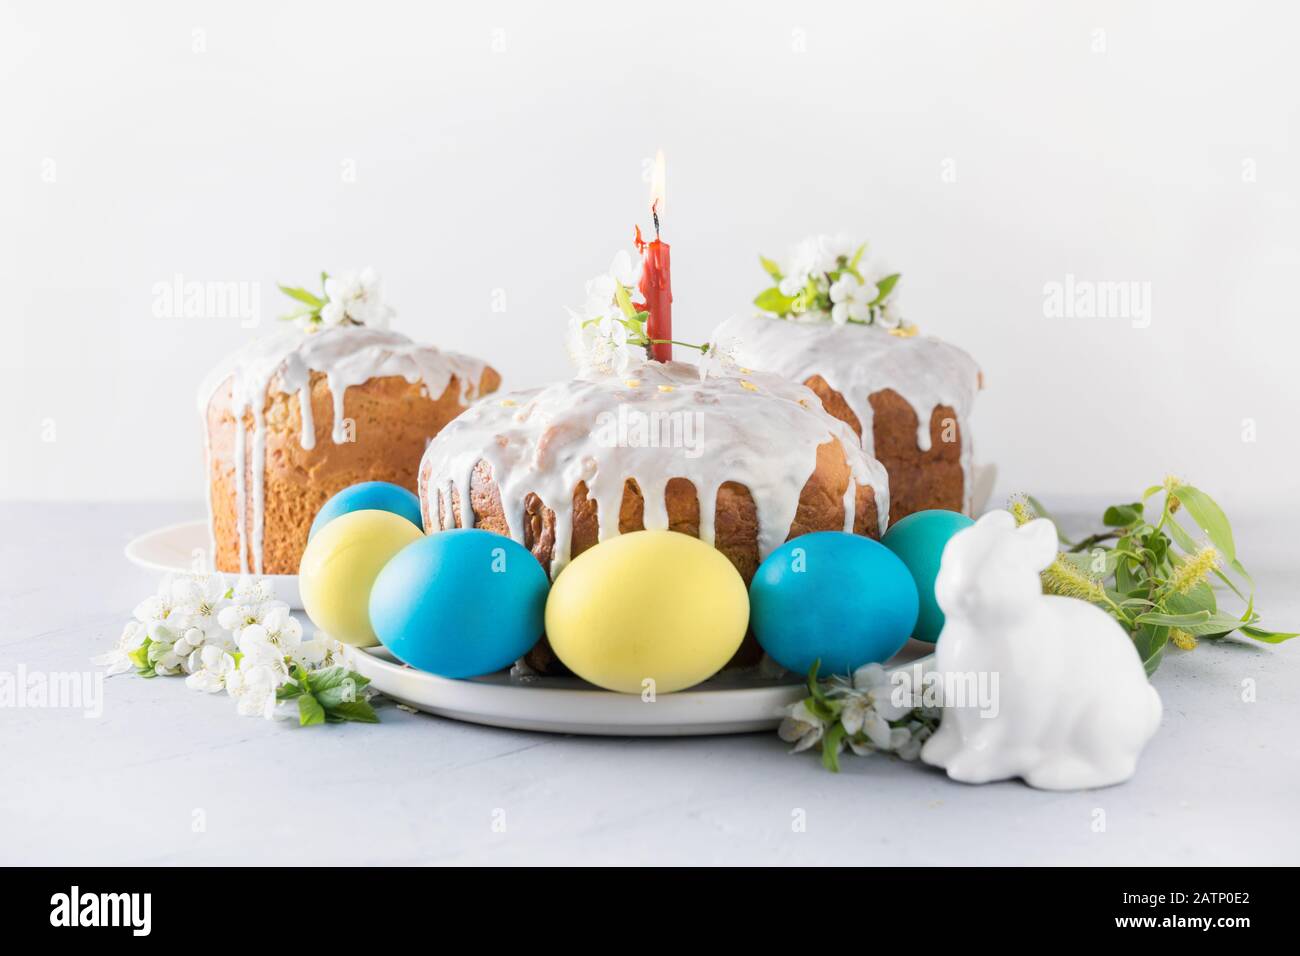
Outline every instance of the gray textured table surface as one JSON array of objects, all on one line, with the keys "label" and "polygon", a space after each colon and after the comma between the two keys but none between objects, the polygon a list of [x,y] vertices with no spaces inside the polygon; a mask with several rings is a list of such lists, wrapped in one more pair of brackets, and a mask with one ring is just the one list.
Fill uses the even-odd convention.
[{"label": "gray textured table surface", "polygon": [[[179,679],[144,680],[126,674],[107,681],[102,717],[55,709],[0,709],[0,863],[79,864],[764,863],[898,865],[1054,863],[1192,864],[1300,862],[1300,833],[1292,809],[1300,784],[1300,638],[1291,646],[1264,648],[1226,643],[1171,655],[1155,679],[1165,703],[1164,721],[1131,782],[1101,791],[1065,794],[1036,792],[1016,782],[976,787],[953,784],[935,770],[888,759],[846,759],[846,773],[824,774],[809,755],[790,756],[773,734],[655,741],[566,737],[489,729],[382,707],[382,725],[313,729],[236,716],[229,698],[188,692]],[[90,656],[112,645],[134,604],[155,587],[155,577],[126,563],[121,548],[135,534],[201,513],[195,505],[4,505],[0,514],[0,671],[88,671]],[[1251,561],[1270,625],[1300,625],[1300,575],[1286,549],[1293,530],[1262,521],[1238,526],[1240,549]],[[1255,681],[1255,702],[1242,700],[1245,679]]]}]

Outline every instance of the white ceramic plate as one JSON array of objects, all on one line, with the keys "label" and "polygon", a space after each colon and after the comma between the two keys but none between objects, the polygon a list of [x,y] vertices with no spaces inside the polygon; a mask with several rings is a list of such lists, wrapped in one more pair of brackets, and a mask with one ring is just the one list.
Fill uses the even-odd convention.
[{"label": "white ceramic plate", "polygon": [[[133,563],[144,568],[164,573],[171,572],[185,573],[197,566],[201,566],[206,559],[211,546],[207,521],[200,520],[172,525],[151,531],[132,540],[125,548],[125,556]],[[289,604],[291,608],[301,610],[302,606],[297,575],[265,575],[273,586],[276,598]]]},{"label": "white ceramic plate", "polygon": [[[651,703],[638,696],[601,690],[575,677],[515,677],[505,672],[471,680],[452,680],[409,668],[399,662],[383,647],[348,650],[349,665],[372,681],[372,686],[387,696],[419,710],[464,721],[511,729],[606,736],[682,736],[741,733],[770,730],[778,725],[784,708],[805,696],[804,683],[793,674],[777,679],[760,677],[756,669],[724,673],[693,689],[660,696]],[[932,645],[911,640],[889,664],[889,670],[918,665],[923,673],[933,665]]]}]

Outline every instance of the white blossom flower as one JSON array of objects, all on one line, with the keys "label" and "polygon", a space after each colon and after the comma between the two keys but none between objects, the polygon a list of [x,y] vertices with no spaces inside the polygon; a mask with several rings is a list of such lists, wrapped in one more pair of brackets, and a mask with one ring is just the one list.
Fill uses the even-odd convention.
[{"label": "white blossom flower", "polygon": [[822,267],[821,271],[831,271],[851,261],[861,243],[849,236],[842,234],[832,235],[821,235],[816,238],[818,253],[818,262]]},{"label": "white blossom flower", "polygon": [[792,752],[799,752],[810,748],[823,738],[827,723],[807,708],[806,701],[801,701],[788,708],[785,716],[778,730],[779,737],[786,742],[796,744]]},{"label": "white blossom flower", "polygon": [[733,374],[740,368],[736,355],[739,345],[738,341],[734,339],[711,342],[701,357],[699,364],[699,373],[701,381],[705,381],[711,375],[726,375]]},{"label": "white blossom flower", "polygon": [[876,323],[885,328],[892,329],[901,327],[904,322],[896,295],[891,294],[883,303],[877,312]]},{"label": "white blossom flower", "polygon": [[907,728],[909,736],[906,742],[894,749],[900,758],[907,761],[915,761],[919,756],[924,743],[933,733],[932,728],[917,721],[911,721]]},{"label": "white blossom flower", "polygon": [[176,579],[174,575],[169,574],[162,579],[155,594],[141,601],[133,610],[133,617],[147,627],[167,621],[178,602],[175,597]]},{"label": "white blossom flower", "polygon": [[319,312],[321,323],[326,327],[341,325],[346,317],[346,308],[342,301],[331,299],[326,302]]},{"label": "white blossom flower", "polygon": [[147,630],[141,622],[133,619],[126,624],[114,648],[106,653],[92,657],[92,663],[107,667],[106,676],[112,676],[135,668],[135,663],[131,658],[131,654],[139,649],[147,638]]},{"label": "white blossom flower", "polygon": [[232,601],[241,604],[256,604],[274,600],[275,596],[274,587],[270,579],[265,577],[257,578],[246,575],[240,577],[232,589]]},{"label": "white blossom flower", "polygon": [[[192,649],[182,636],[162,622],[153,622],[146,627],[150,642],[147,651],[147,659],[157,675],[172,675],[180,673],[185,659]],[[175,649],[178,642],[182,642],[180,653]]]},{"label": "white blossom flower", "polygon": [[[168,628],[180,635],[172,641],[172,646],[163,656],[163,668],[160,672],[166,674],[182,671],[189,674],[199,667],[199,652],[208,642],[225,651],[234,650],[234,641],[220,624],[219,616],[225,607],[228,588],[222,575],[189,575],[173,582],[173,597],[177,602],[168,618]],[[173,657],[181,663],[175,667]]]},{"label": "white blossom flower", "polygon": [[851,273],[845,272],[838,280],[830,285],[829,296],[833,304],[831,312],[832,321],[841,326],[851,319],[861,322],[867,321],[870,316],[870,305],[878,295],[878,288],[872,283],[862,283]]},{"label": "white blossom flower", "polygon": [[268,612],[260,622],[250,624],[242,628],[238,640],[239,651],[243,655],[241,666],[245,660],[252,666],[267,667],[276,674],[281,683],[289,679],[290,660],[295,658],[300,652],[302,626],[289,612],[287,606],[279,606]]},{"label": "white blossom flower", "polygon": [[623,374],[639,359],[628,344],[628,330],[621,317],[612,313],[593,318],[584,318],[576,314],[571,315],[568,343],[569,354],[581,373],[592,371],[609,374]]},{"label": "white blossom flower", "polygon": [[229,695],[236,700],[238,713],[242,716],[261,716],[267,719],[274,719],[281,713],[277,693],[282,682],[275,670],[267,666],[254,663],[245,658],[240,661],[238,668],[225,674],[225,687]]},{"label": "white blossom flower", "polygon": [[823,274],[833,268],[833,263],[825,257],[818,237],[814,236],[803,239],[792,248],[784,275],[801,278],[800,288],[806,282],[809,276]]},{"label": "white blossom flower", "polygon": [[316,630],[311,640],[302,641],[291,655],[294,662],[311,671],[342,665],[346,654],[346,646],[339,641],[329,637],[322,631]]},{"label": "white blossom flower", "polygon": [[870,663],[855,670],[852,676],[853,689],[865,695],[871,707],[889,721],[900,720],[914,708],[914,701],[911,695],[901,692],[896,695],[893,682],[889,674],[880,663]]},{"label": "white blossom flower", "polygon": [[199,650],[195,651],[190,660],[190,672],[185,681],[188,688],[209,693],[216,693],[225,689],[228,676],[236,670],[236,664],[232,655],[213,644],[208,644]]},{"label": "white blossom flower", "polygon": [[346,320],[381,328],[386,326],[394,311],[382,301],[380,278],[373,268],[367,267],[359,273],[349,273],[336,277],[331,276],[325,280],[324,288],[327,301],[320,314],[322,323],[326,325],[338,325]]},{"label": "white blossom flower", "polygon": [[847,738],[848,747],[857,755],[864,756],[880,751],[887,752],[896,752],[903,748],[908,747],[911,739],[911,731],[907,728],[890,728],[886,725],[883,731],[876,728],[868,730],[867,739],[861,741],[856,737]]},{"label": "white blossom flower", "polygon": [[806,287],[808,277],[807,273],[801,273],[799,274],[787,275],[782,278],[778,284],[779,291],[786,297],[793,297]]},{"label": "white blossom flower", "polygon": [[281,611],[287,612],[288,606],[283,602],[274,599],[272,586],[267,579],[241,579],[234,592],[231,604],[221,609],[217,616],[220,626],[231,632],[232,637],[237,643],[244,628],[264,624],[268,615]]},{"label": "white blossom flower", "polygon": [[633,259],[626,250],[619,250],[614,256],[609,269],[609,276],[616,282],[629,289],[638,289],[641,280],[644,262],[640,257]]}]

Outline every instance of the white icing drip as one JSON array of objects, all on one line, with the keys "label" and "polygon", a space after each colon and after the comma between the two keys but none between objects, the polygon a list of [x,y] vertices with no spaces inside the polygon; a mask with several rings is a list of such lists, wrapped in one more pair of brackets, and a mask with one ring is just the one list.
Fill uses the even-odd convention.
[{"label": "white icing drip", "polygon": [[853,531],[856,514],[856,502],[857,482],[851,480],[848,484],[845,491],[843,500],[845,515],[844,525],[842,530],[847,533],[852,533]]},{"label": "white icing drip", "polygon": [[[261,558],[263,551],[264,509],[260,506],[264,499],[265,442],[263,437],[254,442],[252,450],[252,477],[254,501],[259,505],[253,511],[252,547],[255,558],[257,573],[262,573]],[[253,405],[252,410],[254,421],[254,436],[265,436],[264,408],[259,405]]]},{"label": "white icing drip", "polygon": [[245,477],[246,435],[241,413],[236,418],[236,429],[234,447],[234,467],[236,490],[236,503],[238,522],[239,560],[241,574],[246,574],[248,570],[246,533],[247,493]]},{"label": "white icing drip", "polygon": [[298,389],[301,423],[302,433],[300,437],[301,446],[308,451],[314,449],[316,441],[310,382],[309,381]]},{"label": "white icing drip", "polygon": [[893,389],[914,409],[917,419],[917,447],[924,453],[931,448],[931,420],[935,407],[948,406],[954,410],[961,438],[960,464],[963,476],[964,511],[972,510],[972,441],[968,421],[979,384],[979,368],[963,350],[930,336],[898,337],[879,327],[815,322],[797,322],[760,316],[730,318],[716,329],[714,341],[735,340],[739,364],[765,369],[801,383],[817,374],[842,395],[862,426],[862,445],[869,454],[874,454],[873,412],[869,396],[886,389]]},{"label": "white icing drip", "polygon": [[450,483],[459,494],[464,528],[475,524],[469,491],[472,472],[480,460],[490,467],[511,537],[521,542],[525,498],[532,492],[557,515],[551,571],[553,578],[570,559],[573,490],[583,481],[597,508],[599,541],[616,536],[626,479],[635,478],[642,492],[646,529],[668,528],[666,488],[672,478],[691,480],[700,502],[700,539],[714,543],[717,492],[726,480],[747,486],[757,509],[759,558],[766,557],[787,538],[803,487],[816,468],[817,448],[832,438],[839,438],[851,470],[845,519],[851,529],[857,485],[873,487],[882,532],[888,515],[887,477],[881,465],[864,452],[848,426],[824,412],[814,392],[801,385],[763,372],[715,376],[702,383],[693,364],[649,362],[620,375],[580,378],[479,403],[446,427],[428,446],[420,470],[420,493],[436,516],[437,489]]},{"label": "white icing drip", "polygon": [[[264,527],[265,406],[269,393],[297,393],[302,416],[301,447],[309,450],[315,447],[315,429],[311,406],[311,373],[324,373],[332,397],[334,416],[331,432],[335,444],[350,440],[343,407],[347,388],[376,378],[399,375],[411,383],[420,382],[430,398],[437,400],[446,390],[454,376],[459,380],[461,404],[467,404],[475,397],[486,364],[474,358],[414,343],[401,333],[362,326],[341,326],[310,333],[291,328],[253,341],[213,371],[198,392],[198,403],[205,429],[205,441],[210,448],[211,436],[207,434],[208,408],[228,383],[231,391],[230,410],[237,424],[234,444],[236,497],[239,523],[241,574],[249,571],[247,531],[251,490],[252,555],[254,573],[262,574],[262,539]],[[245,460],[251,449],[252,489],[245,487]],[[243,419],[251,411],[254,420],[250,450]]]},{"label": "white icing drip", "polygon": [[[210,572],[216,572],[216,564],[217,544],[216,540],[213,497],[213,488],[210,483],[205,498],[207,502],[209,550],[205,563],[204,570]],[[205,476],[210,476],[212,455],[211,448],[211,438],[207,428],[207,417],[205,413],[204,418],[204,462]]]}]

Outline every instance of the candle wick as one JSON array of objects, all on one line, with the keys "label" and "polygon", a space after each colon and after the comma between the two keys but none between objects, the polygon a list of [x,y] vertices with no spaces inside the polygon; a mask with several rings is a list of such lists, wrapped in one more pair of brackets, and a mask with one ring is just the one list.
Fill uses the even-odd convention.
[{"label": "candle wick", "polygon": [[658,200],[656,198],[652,204],[652,215],[657,242],[660,238],[660,222],[657,210]]}]

